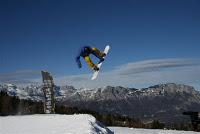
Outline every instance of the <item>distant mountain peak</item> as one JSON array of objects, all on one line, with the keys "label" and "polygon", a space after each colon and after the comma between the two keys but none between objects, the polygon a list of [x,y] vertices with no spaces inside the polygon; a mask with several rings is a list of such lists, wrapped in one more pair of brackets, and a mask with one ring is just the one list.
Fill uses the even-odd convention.
[{"label": "distant mountain peak", "polygon": [[[77,89],[72,86],[55,86],[56,99],[61,104],[81,108],[88,109],[102,113],[116,113],[118,114],[132,116],[144,119],[152,119],[152,114],[155,119],[160,119],[163,121],[176,121],[181,120],[181,115],[184,110],[188,111],[193,110],[200,111],[200,92],[196,90],[191,86],[181,84],[169,83],[165,84],[160,84],[141,89],[130,88],[126,88],[121,86],[106,86],[102,88],[86,89]],[[43,86],[33,85],[21,88],[13,84],[0,84],[0,91],[6,91],[10,95],[14,95],[18,96],[22,99],[29,99],[38,101],[43,99],[43,93],[41,89]],[[173,117],[174,118],[169,118],[169,114]]]}]

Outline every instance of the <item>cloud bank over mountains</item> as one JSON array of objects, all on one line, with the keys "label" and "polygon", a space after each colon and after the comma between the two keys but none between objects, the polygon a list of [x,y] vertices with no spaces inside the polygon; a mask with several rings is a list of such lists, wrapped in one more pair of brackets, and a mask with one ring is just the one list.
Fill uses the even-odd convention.
[{"label": "cloud bank over mountains", "polygon": [[148,72],[157,71],[161,71],[163,69],[175,68],[180,67],[196,66],[200,65],[200,60],[190,59],[181,59],[175,58],[173,59],[160,59],[148,60],[136,62],[129,63],[118,67],[115,69],[116,73],[119,73],[121,75],[125,75],[136,74]]},{"label": "cloud bank over mountains", "polygon": [[3,83],[8,83],[23,84],[29,84],[34,83],[33,79],[41,77],[41,75],[40,71],[34,70],[21,70],[23,71],[18,71],[6,73],[1,73],[0,76],[0,82]]},{"label": "cloud bank over mountains", "polygon": [[[199,83],[200,75],[200,59],[175,58],[168,59],[153,59],[135,62],[131,62],[126,64],[115,67],[111,70],[107,72],[103,72],[103,65],[102,67],[98,79],[94,80],[90,80],[92,74],[86,74],[74,75],[54,77],[56,85],[72,85],[78,88],[92,88],[105,86],[109,85],[114,86],[118,86],[133,87],[140,88],[149,86],[161,83],[166,83],[170,82],[183,84],[187,84],[193,86],[198,89],[200,89],[200,81]],[[34,82],[41,82],[41,78],[40,71],[24,70],[26,71],[22,71],[14,72],[10,73],[0,74],[0,81],[3,82],[21,82],[21,83],[25,82],[29,83]]]},{"label": "cloud bank over mountains", "polygon": [[102,69],[102,73],[101,71],[97,80],[93,81],[90,80],[91,74],[76,75],[60,77],[56,78],[57,82],[61,84],[70,84],[75,86],[76,87],[83,87],[87,88],[94,87],[99,87],[109,85],[117,86],[117,85],[129,87],[135,87],[140,88],[160,83],[173,82],[175,82],[183,84],[189,84],[196,87],[200,89],[200,82],[199,84],[198,80],[200,77],[200,60],[196,59],[171,58],[173,59],[154,59],[136,62],[127,63],[127,64],[116,67],[111,71],[105,72],[103,72],[103,66]]}]

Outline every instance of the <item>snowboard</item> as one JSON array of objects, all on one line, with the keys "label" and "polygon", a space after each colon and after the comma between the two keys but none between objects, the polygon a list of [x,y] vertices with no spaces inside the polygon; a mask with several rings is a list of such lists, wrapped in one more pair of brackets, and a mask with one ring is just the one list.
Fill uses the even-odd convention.
[{"label": "snowboard", "polygon": [[[99,70],[94,72],[92,76],[91,80],[95,80],[96,79],[98,75],[103,62],[104,62],[104,61],[100,63],[96,66],[100,69]],[[107,45],[104,50],[104,52],[106,55],[104,58],[104,60],[107,55],[109,51],[110,47],[111,46]]]}]

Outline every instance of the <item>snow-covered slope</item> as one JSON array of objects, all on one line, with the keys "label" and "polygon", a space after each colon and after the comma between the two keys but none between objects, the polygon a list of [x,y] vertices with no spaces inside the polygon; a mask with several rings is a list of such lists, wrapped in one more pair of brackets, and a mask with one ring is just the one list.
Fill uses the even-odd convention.
[{"label": "snow-covered slope", "polygon": [[0,133],[3,134],[113,134],[113,132],[99,123],[93,116],[84,114],[74,115],[55,115],[51,114],[53,115],[34,115],[18,116],[14,116],[0,117]]},{"label": "snow-covered slope", "polygon": [[0,134],[115,134],[167,134],[199,134],[198,132],[186,131],[164,130],[139,129],[132,128],[118,127],[111,127],[107,128],[98,122],[93,116],[84,114],[70,115],[46,115],[42,114],[44,115],[34,115],[18,116],[14,116],[0,117]]},{"label": "snow-covered slope", "polygon": [[185,131],[168,130],[163,130],[143,129],[128,128],[122,127],[109,127],[110,131],[111,130],[116,134],[200,134],[199,132]]}]

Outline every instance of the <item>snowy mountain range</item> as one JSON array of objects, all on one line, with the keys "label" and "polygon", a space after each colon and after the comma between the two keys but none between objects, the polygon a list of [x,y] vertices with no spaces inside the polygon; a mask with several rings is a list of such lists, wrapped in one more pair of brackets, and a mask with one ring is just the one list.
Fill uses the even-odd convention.
[{"label": "snowy mountain range", "polygon": [[[56,86],[55,90],[56,96],[57,101],[62,105],[71,106],[80,108],[89,109],[100,113],[107,114],[113,113],[142,119],[142,120],[147,122],[155,119],[166,123],[171,122],[179,122],[188,121],[188,118],[182,115],[182,111],[200,111],[200,92],[196,90],[192,87],[187,85],[169,83],[167,84],[162,84],[153,86],[146,88],[140,89],[119,87],[113,87],[109,86],[101,88],[91,89],[76,89],[72,86]],[[37,101],[42,100],[43,94],[40,86],[36,86],[32,85],[27,87],[18,87],[12,84],[0,84],[0,91],[2,90],[8,92],[9,95],[14,95],[18,96],[22,99],[29,99]]]},{"label": "snowy mountain range", "polygon": [[127,115],[131,117],[139,118],[146,122],[154,120],[158,120],[167,123],[188,121],[188,118],[182,115],[182,112],[187,111],[200,111],[200,92],[194,89],[193,87],[185,85],[179,85],[172,83],[168,83],[170,84],[165,84],[157,85],[147,88],[143,89],[139,89],[119,87],[114,87],[108,86],[103,88],[99,88],[94,90],[86,90],[74,91],[73,93],[69,93],[66,97],[61,100],[62,104],[70,106],[76,106],[74,107],[84,108],[96,111],[105,114],[114,113],[122,115]]}]

